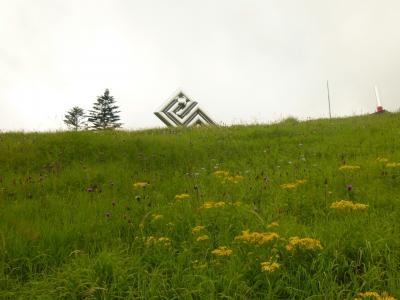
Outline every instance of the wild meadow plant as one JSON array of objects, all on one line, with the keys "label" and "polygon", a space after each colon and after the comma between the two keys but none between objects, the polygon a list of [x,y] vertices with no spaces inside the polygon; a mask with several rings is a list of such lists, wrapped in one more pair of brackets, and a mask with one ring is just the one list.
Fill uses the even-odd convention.
[{"label": "wild meadow plant", "polygon": [[251,126],[187,128],[173,128],[135,132],[112,131],[108,132],[2,133],[0,139],[0,299],[316,299],[400,299],[400,140],[400,113],[350,118]]}]

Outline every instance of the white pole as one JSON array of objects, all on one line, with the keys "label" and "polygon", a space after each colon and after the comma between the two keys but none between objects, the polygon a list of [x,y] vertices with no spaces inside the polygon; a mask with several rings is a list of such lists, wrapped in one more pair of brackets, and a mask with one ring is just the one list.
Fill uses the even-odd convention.
[{"label": "white pole", "polygon": [[331,113],[331,108],[330,97],[329,82],[328,80],[327,83],[327,88],[328,98],[329,114],[330,119],[332,118]]},{"label": "white pole", "polygon": [[375,85],[375,90],[377,105],[377,107],[382,107],[382,106],[379,93],[378,87]]}]

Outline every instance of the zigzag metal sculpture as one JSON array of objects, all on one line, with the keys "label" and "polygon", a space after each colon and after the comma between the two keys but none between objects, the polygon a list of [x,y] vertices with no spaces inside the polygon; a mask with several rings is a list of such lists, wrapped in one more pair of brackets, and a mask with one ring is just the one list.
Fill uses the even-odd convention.
[{"label": "zigzag metal sculpture", "polygon": [[178,126],[182,126],[201,125],[206,124],[215,125],[215,123],[199,106],[197,102],[193,101],[186,96],[181,90],[176,95],[167,100],[154,114],[164,123],[168,126],[173,127]]}]

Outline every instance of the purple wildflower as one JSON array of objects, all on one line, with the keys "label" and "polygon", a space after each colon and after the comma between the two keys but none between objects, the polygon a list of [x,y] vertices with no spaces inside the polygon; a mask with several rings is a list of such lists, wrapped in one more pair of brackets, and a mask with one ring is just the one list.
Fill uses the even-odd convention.
[{"label": "purple wildflower", "polygon": [[348,184],[346,187],[347,191],[351,192],[353,189],[353,188],[352,184]]},{"label": "purple wildflower", "polygon": [[94,191],[93,187],[88,187],[86,191],[90,193]]}]

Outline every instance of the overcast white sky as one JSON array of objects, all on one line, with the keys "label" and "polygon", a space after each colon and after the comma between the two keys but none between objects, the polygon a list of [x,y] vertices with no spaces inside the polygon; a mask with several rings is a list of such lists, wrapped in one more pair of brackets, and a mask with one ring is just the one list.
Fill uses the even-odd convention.
[{"label": "overcast white sky", "polygon": [[400,109],[400,0],[129,0],[0,0],[0,130],[56,130],[64,128],[63,114],[75,105],[89,110],[97,97],[108,87],[121,109],[121,118],[125,128],[131,129],[164,126],[152,113],[178,89],[182,88],[218,122],[229,123],[271,122],[290,115],[300,118],[318,118],[328,116],[326,88],[327,78],[331,86],[333,115],[340,116],[373,112],[375,108],[374,84],[379,86],[384,107],[390,110]]}]

